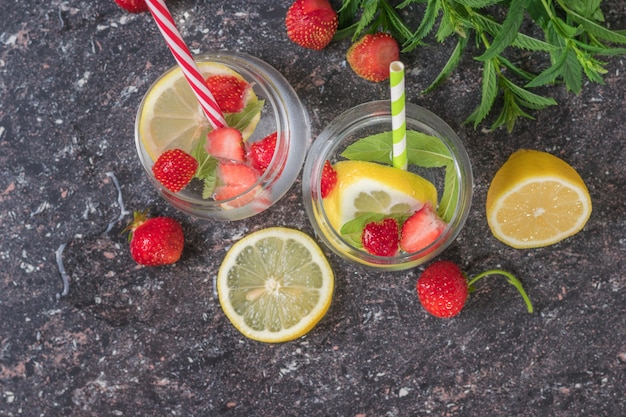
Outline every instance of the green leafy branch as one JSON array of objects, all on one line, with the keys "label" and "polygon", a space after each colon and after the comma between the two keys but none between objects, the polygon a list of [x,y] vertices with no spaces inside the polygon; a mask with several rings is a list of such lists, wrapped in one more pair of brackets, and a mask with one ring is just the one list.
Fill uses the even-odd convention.
[{"label": "green leafy branch", "polygon": [[[492,131],[504,125],[510,133],[519,117],[534,119],[530,112],[558,104],[554,99],[530,91],[535,88],[560,83],[576,94],[580,92],[585,78],[602,85],[607,63],[597,57],[626,55],[626,31],[609,29],[603,25],[604,19],[600,0],[405,0],[394,6],[387,0],[344,0],[339,12],[340,26],[337,38],[350,36],[354,39],[367,32],[388,31],[402,44],[405,53],[427,45],[426,38],[431,35],[441,43],[452,37],[457,42],[449,58],[437,76],[422,93],[427,94],[438,87],[458,66],[472,39],[479,54],[473,58],[482,65],[481,99],[479,104],[466,120],[476,127],[489,117],[497,100],[501,100],[500,112],[490,126]],[[550,63],[546,68],[535,73],[525,70],[508,58],[512,49],[547,55]],[[528,34],[520,31],[525,20],[534,23]],[[493,15],[505,15],[499,22]]]}]

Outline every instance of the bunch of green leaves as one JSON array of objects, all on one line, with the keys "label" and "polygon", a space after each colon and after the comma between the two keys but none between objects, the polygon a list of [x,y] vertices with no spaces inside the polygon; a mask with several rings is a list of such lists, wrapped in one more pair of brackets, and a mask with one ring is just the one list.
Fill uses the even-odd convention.
[{"label": "bunch of green leaves", "polygon": [[[366,32],[389,31],[401,44],[405,53],[426,45],[426,38],[432,34],[439,43],[454,37],[456,44],[448,60],[436,78],[423,92],[428,93],[441,84],[458,66],[473,40],[476,54],[473,58],[482,65],[481,102],[466,120],[477,126],[489,116],[496,102],[500,99],[500,112],[490,126],[492,130],[504,125],[511,132],[519,117],[534,119],[529,112],[557,104],[555,99],[530,91],[535,88],[562,82],[570,92],[580,93],[585,78],[592,82],[603,83],[603,75],[607,72],[605,63],[597,57],[626,55],[626,30],[610,30],[605,24],[600,0],[404,0],[393,6],[388,0],[344,0],[339,12],[340,26],[338,38],[351,36],[355,39]],[[515,63],[515,50],[540,54],[549,58],[549,63],[544,69],[528,70]],[[503,19],[495,18],[502,15]]]},{"label": "bunch of green leaves", "polygon": [[[453,159],[449,150],[439,138],[416,131],[407,130],[406,135],[407,154],[408,164],[424,168],[445,169],[444,185],[437,209],[437,213],[445,223],[451,221],[457,206],[459,195],[459,184]],[[374,162],[387,165],[392,165],[392,151],[393,145],[392,132],[388,131],[362,138],[349,146],[340,155],[347,159]],[[361,247],[360,239],[361,233],[366,224],[373,221],[377,222],[387,217],[394,217],[401,225],[412,213],[398,213],[391,214],[369,213],[362,213],[354,219],[344,225],[341,230],[341,234],[356,247]]]}]

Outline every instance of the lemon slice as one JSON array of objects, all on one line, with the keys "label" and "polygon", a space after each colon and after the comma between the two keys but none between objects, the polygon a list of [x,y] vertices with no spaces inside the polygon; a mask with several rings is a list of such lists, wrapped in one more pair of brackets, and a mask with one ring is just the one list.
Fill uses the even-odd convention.
[{"label": "lemon slice", "polygon": [[332,227],[336,230],[340,230],[345,223],[353,219],[361,213],[371,212],[385,214],[409,214],[420,209],[428,201],[435,207],[437,203],[437,192],[433,184],[419,175],[403,170],[371,162],[361,161],[339,161],[333,166],[337,174],[337,184],[323,201],[324,210]]},{"label": "lemon slice", "polygon": [[[161,153],[168,149],[179,148],[189,153],[198,139],[207,133],[211,127],[197,99],[180,69],[175,67],[160,78],[145,96],[139,119],[138,131],[143,145],[152,159],[156,160]],[[208,62],[197,62],[199,71],[206,78],[215,75],[231,75],[243,79],[241,75],[223,64]],[[242,136],[246,139],[251,135],[260,119],[260,112],[250,122],[242,132]],[[244,99],[246,105],[259,100],[251,87],[249,88]]]},{"label": "lemon slice", "polygon": [[298,338],[309,332],[326,313],[331,303],[334,286],[334,274],[323,253],[313,239],[303,232],[283,227],[274,227],[260,230],[245,237],[233,245],[226,255],[219,269],[217,281],[218,296],[222,309],[233,325],[247,337],[261,342],[274,343],[284,342]]},{"label": "lemon slice", "polygon": [[515,248],[534,248],[546,246],[556,243],[579,232],[585,225],[590,216],[592,209],[591,199],[587,187],[580,176],[573,167],[557,157],[545,152],[523,149],[514,153],[496,173],[490,185],[487,196],[486,209],[488,224],[494,236],[506,244]]}]

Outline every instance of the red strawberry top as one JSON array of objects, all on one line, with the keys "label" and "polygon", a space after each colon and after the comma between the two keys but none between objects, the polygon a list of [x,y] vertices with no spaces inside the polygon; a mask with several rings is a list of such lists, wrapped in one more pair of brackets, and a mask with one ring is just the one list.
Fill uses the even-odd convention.
[{"label": "red strawberry top", "polygon": [[198,165],[197,160],[187,153],[180,149],[168,150],[161,154],[153,166],[152,170],[155,177],[164,187],[173,192],[178,192],[185,188],[190,182],[196,173]]},{"label": "red strawberry top", "polygon": [[160,217],[148,218],[145,212],[136,212],[133,221],[127,228],[130,232],[130,250],[132,258],[139,264],[149,266],[156,266],[172,264],[178,261],[181,256],[184,245],[184,236],[182,227],[179,222],[172,218],[168,217]]},{"label": "red strawberry top", "polygon": [[330,43],[334,36],[338,26],[338,19],[337,14],[331,5],[328,0],[296,0],[289,9],[286,16],[286,27],[288,37],[295,43],[303,47],[315,50],[321,50]]},{"label": "red strawberry top", "polygon": [[346,55],[347,60],[352,69],[361,77],[369,81],[378,82],[388,79],[390,75],[389,66],[392,62],[398,60],[400,52],[398,43],[390,34],[380,32],[373,34],[367,34],[349,48]]},{"label": "red strawberry top", "polygon": [[250,145],[247,152],[247,157],[250,163],[253,167],[263,173],[268,167],[273,159],[276,148],[277,138],[277,132],[275,132],[270,134],[261,140]]},{"label": "red strawberry top", "polygon": [[417,282],[416,287],[419,299],[425,309],[431,314],[437,317],[443,318],[447,318],[455,316],[462,310],[469,293],[468,284],[465,276],[458,265],[450,261],[438,261],[429,265],[420,276]]},{"label": "red strawberry top", "polygon": [[361,236],[363,246],[366,251],[374,255],[386,257],[390,257],[395,256],[398,250],[399,232],[398,224],[396,220],[392,218],[386,218],[379,222],[370,222],[365,226]]},{"label": "red strawberry top", "polygon": [[215,75],[207,78],[206,81],[207,86],[214,97],[221,111],[227,113],[237,113],[244,109],[245,105],[244,97],[250,85],[244,80],[233,75]]}]

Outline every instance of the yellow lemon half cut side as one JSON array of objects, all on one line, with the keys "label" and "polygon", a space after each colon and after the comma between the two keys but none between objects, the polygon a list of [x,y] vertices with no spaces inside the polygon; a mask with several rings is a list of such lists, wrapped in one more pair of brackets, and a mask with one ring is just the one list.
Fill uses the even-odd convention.
[{"label": "yellow lemon half cut side", "polygon": [[559,158],[546,152],[522,149],[514,153],[496,173],[489,187],[486,204],[486,213],[489,226],[494,236],[509,246],[516,248],[537,248],[554,244],[579,232],[586,224],[591,214],[592,206],[590,195],[584,182],[574,168]]}]

